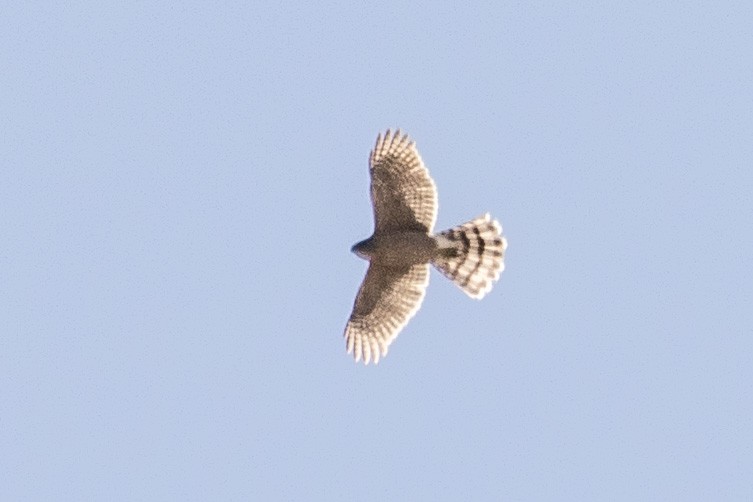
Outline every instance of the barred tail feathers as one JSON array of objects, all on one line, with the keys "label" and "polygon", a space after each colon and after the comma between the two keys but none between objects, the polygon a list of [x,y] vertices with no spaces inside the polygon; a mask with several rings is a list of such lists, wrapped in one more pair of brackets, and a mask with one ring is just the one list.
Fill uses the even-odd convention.
[{"label": "barred tail feathers", "polygon": [[433,265],[443,274],[451,280],[472,298],[480,299],[491,290],[493,284],[504,269],[504,256],[507,245],[506,239],[502,235],[502,229],[499,223],[491,218],[488,213],[470,221],[440,233],[436,236],[440,247],[439,256],[432,261]]}]

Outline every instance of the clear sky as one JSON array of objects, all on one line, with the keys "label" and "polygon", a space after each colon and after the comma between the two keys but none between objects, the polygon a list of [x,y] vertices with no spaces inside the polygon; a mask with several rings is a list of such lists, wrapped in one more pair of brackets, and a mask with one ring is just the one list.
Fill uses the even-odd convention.
[{"label": "clear sky", "polygon": [[[753,8],[750,2],[638,2],[565,2],[413,3],[257,3],[52,2],[5,4],[0,21],[0,500],[752,500],[753,486]],[[346,353],[342,333],[367,265],[348,249],[373,231],[366,160],[378,132],[398,126],[413,136],[439,190],[441,230],[488,211],[502,223],[509,242],[505,273],[484,301],[472,301],[434,270],[424,305],[377,366],[356,365]]]}]

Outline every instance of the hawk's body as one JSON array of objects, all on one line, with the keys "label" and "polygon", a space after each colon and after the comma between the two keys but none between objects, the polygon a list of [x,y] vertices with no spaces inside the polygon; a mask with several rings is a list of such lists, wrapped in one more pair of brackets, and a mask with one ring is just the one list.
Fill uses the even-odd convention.
[{"label": "hawk's body", "polygon": [[358,293],[345,333],[347,351],[354,354],[356,361],[363,359],[366,364],[387,354],[388,346],[421,305],[428,282],[430,262],[471,297],[482,298],[502,272],[506,243],[498,223],[490,218],[488,214],[436,235],[432,234],[437,212],[436,188],[412,141],[398,131],[393,136],[388,129],[383,138],[379,136],[370,157],[371,193],[375,219],[375,228],[373,236],[357,244],[351,250],[370,261],[369,269]]},{"label": "hawk's body", "polygon": [[408,232],[397,232],[384,235],[375,235],[368,239],[357,244],[353,248],[354,252],[360,256],[373,262],[377,262],[386,266],[397,266],[424,263],[428,263],[436,256],[438,246],[436,240],[426,232],[406,231]]}]

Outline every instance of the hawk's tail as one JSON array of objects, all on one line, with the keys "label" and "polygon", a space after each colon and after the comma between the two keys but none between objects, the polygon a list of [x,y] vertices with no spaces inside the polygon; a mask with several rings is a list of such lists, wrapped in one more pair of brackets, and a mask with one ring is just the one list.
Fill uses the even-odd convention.
[{"label": "hawk's tail", "polygon": [[468,222],[440,233],[436,236],[439,247],[439,256],[432,261],[436,268],[455,283],[467,294],[473,298],[480,299],[488,292],[504,268],[504,256],[507,245],[506,239],[502,235],[502,228],[496,220],[492,220],[488,213]]}]

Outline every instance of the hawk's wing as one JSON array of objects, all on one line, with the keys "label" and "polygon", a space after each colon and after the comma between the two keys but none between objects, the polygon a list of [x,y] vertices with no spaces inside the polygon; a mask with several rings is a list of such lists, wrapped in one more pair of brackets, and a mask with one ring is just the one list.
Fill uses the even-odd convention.
[{"label": "hawk's wing", "polygon": [[372,262],[356,298],[353,310],[345,330],[346,345],[348,353],[353,353],[357,362],[362,358],[367,365],[372,358],[376,364],[380,357],[386,355],[390,344],[421,305],[428,284],[429,272],[429,264],[420,264],[402,269],[384,267]]},{"label": "hawk's wing", "polygon": [[398,129],[393,136],[388,129],[383,138],[380,133],[377,139],[375,147],[370,156],[371,194],[375,218],[375,234],[397,230],[401,231],[412,230],[431,232],[436,219],[437,205],[437,195],[435,186],[414,144],[407,135],[402,135]]}]

